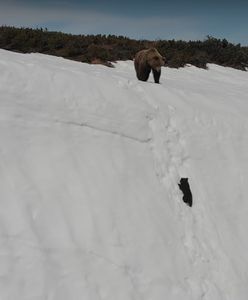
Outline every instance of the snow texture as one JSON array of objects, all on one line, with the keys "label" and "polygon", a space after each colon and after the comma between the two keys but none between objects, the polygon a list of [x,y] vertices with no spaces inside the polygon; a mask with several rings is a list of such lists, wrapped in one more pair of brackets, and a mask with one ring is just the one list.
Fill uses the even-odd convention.
[{"label": "snow texture", "polygon": [[[132,62],[117,62],[114,68],[79,63],[54,57],[37,54],[26,55],[0,50],[0,255],[0,300],[7,300],[183,300],[247,300],[248,290],[248,241],[247,237],[248,219],[247,181],[248,175],[248,73],[209,64],[209,71],[190,66],[178,70],[162,68],[161,84],[137,81]],[[191,208],[184,204],[178,184],[181,177],[188,177],[195,204]]]}]

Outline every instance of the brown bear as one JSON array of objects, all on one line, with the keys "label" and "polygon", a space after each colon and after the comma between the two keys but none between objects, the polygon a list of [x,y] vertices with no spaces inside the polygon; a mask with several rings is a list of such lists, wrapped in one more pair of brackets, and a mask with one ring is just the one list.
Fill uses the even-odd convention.
[{"label": "brown bear", "polygon": [[161,73],[161,66],[164,66],[165,62],[165,58],[161,56],[161,55],[157,50],[156,48],[151,48],[143,50],[140,51],[135,55],[134,64],[136,72],[137,78],[142,81],[147,81],[150,73],[151,71],[152,70],[155,83],[159,83],[159,81]]}]

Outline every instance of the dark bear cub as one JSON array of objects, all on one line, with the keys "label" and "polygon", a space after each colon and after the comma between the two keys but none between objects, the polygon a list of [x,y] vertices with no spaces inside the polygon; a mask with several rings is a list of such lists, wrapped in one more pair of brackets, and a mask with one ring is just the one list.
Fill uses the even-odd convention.
[{"label": "dark bear cub", "polygon": [[151,49],[142,50],[137,53],[134,60],[134,64],[136,72],[137,78],[142,81],[147,81],[151,71],[152,70],[155,83],[159,83],[159,81],[161,73],[161,66],[164,66],[165,62],[165,58],[161,56],[161,54],[154,48],[149,48]]},{"label": "dark bear cub", "polygon": [[178,185],[180,189],[183,193],[183,201],[188,205],[191,207],[192,207],[193,202],[192,195],[188,181],[188,178],[181,178],[180,183]]}]

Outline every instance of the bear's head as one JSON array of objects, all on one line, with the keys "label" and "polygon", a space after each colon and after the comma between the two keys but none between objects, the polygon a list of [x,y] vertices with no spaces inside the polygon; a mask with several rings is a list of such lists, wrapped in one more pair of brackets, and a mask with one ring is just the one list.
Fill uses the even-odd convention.
[{"label": "bear's head", "polygon": [[147,64],[153,69],[154,69],[159,72],[161,70],[161,66],[164,66],[165,64],[165,57],[161,56],[161,55],[157,50],[156,48],[152,48],[147,50],[146,57]]}]

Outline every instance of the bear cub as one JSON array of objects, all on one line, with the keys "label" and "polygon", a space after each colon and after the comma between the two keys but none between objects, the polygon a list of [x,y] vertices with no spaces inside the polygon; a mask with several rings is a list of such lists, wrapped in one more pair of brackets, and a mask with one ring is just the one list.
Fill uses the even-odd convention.
[{"label": "bear cub", "polygon": [[156,48],[150,48],[148,49],[142,50],[140,51],[135,55],[134,64],[136,72],[137,78],[142,81],[147,81],[149,77],[151,70],[152,70],[155,83],[159,83],[159,81],[161,73],[161,66],[165,66],[165,58],[160,54]]},{"label": "bear cub", "polygon": [[183,201],[188,205],[191,207],[192,207],[193,202],[192,195],[188,181],[188,178],[181,178],[180,183],[178,185],[180,189],[183,193]]}]

